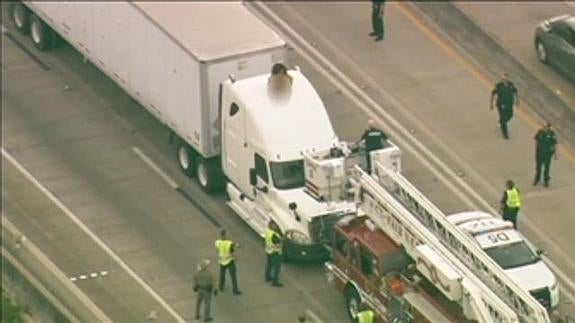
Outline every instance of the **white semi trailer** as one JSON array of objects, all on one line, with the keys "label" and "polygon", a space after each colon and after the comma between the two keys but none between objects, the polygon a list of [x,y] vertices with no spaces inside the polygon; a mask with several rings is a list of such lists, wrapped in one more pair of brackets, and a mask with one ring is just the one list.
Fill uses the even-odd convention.
[{"label": "white semi trailer", "polygon": [[292,259],[310,259],[329,255],[323,243],[328,241],[336,221],[342,216],[357,211],[352,202],[326,202],[305,188],[303,154],[329,150],[339,144],[321,99],[309,81],[297,70],[288,71],[293,79],[290,96],[283,100],[274,100],[268,93],[268,78],[272,64],[284,60],[286,44],[280,37],[240,3],[156,2],[82,2],[27,1],[14,4],[11,11],[13,24],[21,31],[30,34],[32,42],[40,49],[50,49],[58,35],[74,47],[159,120],[173,131],[177,140],[176,156],[180,167],[187,175],[196,176],[200,185],[208,191],[226,186],[231,208],[262,236],[269,220],[277,222],[285,234],[284,253]]}]

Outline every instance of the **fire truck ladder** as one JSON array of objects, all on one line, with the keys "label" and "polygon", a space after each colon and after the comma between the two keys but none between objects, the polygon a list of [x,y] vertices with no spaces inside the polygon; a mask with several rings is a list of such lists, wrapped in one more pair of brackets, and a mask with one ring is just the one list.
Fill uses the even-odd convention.
[{"label": "fire truck ladder", "polygon": [[[372,177],[360,169],[356,169],[364,181],[370,184],[370,190],[375,192],[384,191],[389,192],[409,210],[421,224],[434,234],[441,242],[446,247],[502,299],[505,303],[511,307],[518,316],[521,322],[535,322],[542,323],[551,321],[545,308],[534,298],[514,281],[476,244],[474,240],[446,219],[446,215],[433,204],[406,179],[398,172],[390,169],[376,162],[374,171],[375,175]],[[372,187],[376,182],[379,188]]]},{"label": "fire truck ladder", "polygon": [[350,181],[356,190],[355,197],[361,208],[375,225],[381,229],[390,237],[405,248],[406,252],[413,257],[417,257],[416,248],[425,244],[446,261],[456,270],[461,278],[460,285],[462,292],[459,300],[465,313],[473,312],[473,318],[482,323],[494,322],[501,323],[519,322],[518,315],[471,271],[424,225],[397,199],[373,178],[357,166],[355,166]]}]

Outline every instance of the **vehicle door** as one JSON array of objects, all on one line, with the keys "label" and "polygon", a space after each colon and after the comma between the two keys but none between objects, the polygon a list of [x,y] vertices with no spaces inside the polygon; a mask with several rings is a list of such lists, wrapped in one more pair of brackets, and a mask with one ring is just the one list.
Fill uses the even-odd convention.
[{"label": "vehicle door", "polygon": [[257,227],[264,232],[268,222],[272,217],[272,211],[268,196],[267,196],[270,184],[270,178],[266,160],[263,156],[256,152],[253,155],[253,168],[255,169],[256,177],[256,185],[251,190],[253,198],[255,202],[255,211],[252,219]]},{"label": "vehicle door", "polygon": [[367,293],[374,296],[378,291],[379,278],[377,274],[377,263],[376,258],[368,248],[360,244],[355,241],[352,249],[352,253],[351,257],[352,261],[351,272],[354,279],[362,288]]},{"label": "vehicle door", "polygon": [[566,24],[562,22],[552,26],[552,31],[556,37],[556,42],[555,51],[553,55],[555,59],[555,62],[562,71],[571,75],[572,71],[575,67],[573,67],[573,62],[575,47],[574,41],[572,38],[573,36],[571,28]]},{"label": "vehicle door", "polygon": [[575,31],[571,26],[569,29],[569,36],[567,40],[567,50],[565,54],[566,66],[568,70],[569,76],[573,79],[571,80],[575,80]]},{"label": "vehicle door", "polygon": [[251,187],[249,181],[249,170],[253,165],[253,154],[249,152],[249,148],[246,139],[246,119],[245,112],[240,102],[231,97],[230,100],[224,100],[225,106],[222,107],[222,131],[223,135],[222,150],[222,156],[224,172],[227,178],[245,194],[251,197]]},{"label": "vehicle door", "polygon": [[349,240],[340,232],[336,230],[334,234],[334,242],[332,256],[334,262],[337,266],[346,276],[350,277],[350,272],[352,260],[351,244]]}]

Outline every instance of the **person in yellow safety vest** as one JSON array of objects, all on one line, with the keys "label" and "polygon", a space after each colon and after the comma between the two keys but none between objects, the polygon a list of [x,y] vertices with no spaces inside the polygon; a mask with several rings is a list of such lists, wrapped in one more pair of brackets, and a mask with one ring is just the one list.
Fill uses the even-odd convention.
[{"label": "person in yellow safety vest", "polygon": [[226,272],[229,271],[231,277],[234,295],[240,295],[241,293],[238,288],[237,284],[236,267],[234,253],[234,248],[237,244],[227,238],[227,233],[225,229],[221,229],[220,234],[221,238],[215,241],[215,246],[218,251],[220,269],[219,280],[219,290],[222,291],[224,290],[225,280],[226,276]]},{"label": "person in yellow safety vest", "polygon": [[374,323],[375,321],[375,313],[371,310],[369,308],[366,304],[362,304],[359,308],[355,318],[357,323]]},{"label": "person in yellow safety vest", "polygon": [[507,180],[506,185],[506,189],[501,200],[502,216],[504,220],[512,222],[515,229],[517,229],[517,218],[519,210],[521,206],[521,199],[519,190],[515,186],[514,182],[511,180]]},{"label": "person in yellow safety vest", "polygon": [[279,275],[281,267],[282,257],[282,236],[278,226],[274,221],[270,221],[266,230],[265,237],[265,250],[267,257],[265,272],[265,282],[271,282],[273,287],[281,287],[283,286],[279,279]]}]

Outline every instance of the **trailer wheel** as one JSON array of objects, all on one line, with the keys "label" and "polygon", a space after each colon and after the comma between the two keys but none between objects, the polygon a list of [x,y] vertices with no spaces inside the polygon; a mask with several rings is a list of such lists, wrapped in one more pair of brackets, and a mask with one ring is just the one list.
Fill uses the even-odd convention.
[{"label": "trailer wheel", "polygon": [[200,156],[197,156],[196,161],[196,177],[201,188],[205,191],[209,193],[214,192],[219,188],[218,178],[219,176],[216,163],[212,160],[207,160]]},{"label": "trailer wheel", "polygon": [[356,289],[352,286],[351,285],[346,288],[345,293],[347,308],[348,313],[349,317],[354,321],[356,317],[360,307],[361,301],[359,294]]},{"label": "trailer wheel", "polygon": [[40,50],[46,50],[50,48],[53,43],[52,40],[53,36],[53,32],[50,27],[43,22],[37,15],[31,14],[30,17],[30,37],[34,46]]},{"label": "trailer wheel", "polygon": [[177,160],[181,171],[189,177],[193,177],[195,173],[194,157],[194,153],[184,141],[178,139],[176,150]]},{"label": "trailer wheel", "polygon": [[26,34],[29,32],[30,14],[29,10],[21,3],[12,3],[11,18],[13,23],[17,30],[24,34]]}]

